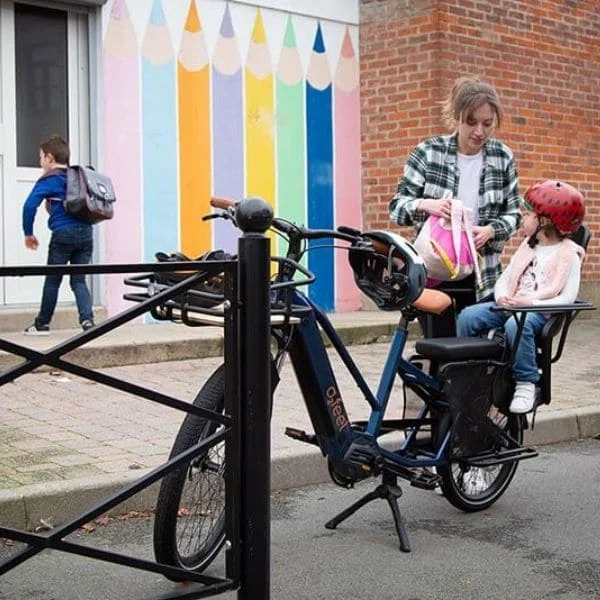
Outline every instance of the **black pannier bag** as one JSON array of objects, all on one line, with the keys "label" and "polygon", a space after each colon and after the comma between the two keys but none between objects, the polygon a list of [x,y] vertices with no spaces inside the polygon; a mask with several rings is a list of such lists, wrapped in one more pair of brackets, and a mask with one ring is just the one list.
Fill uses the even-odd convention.
[{"label": "black pannier bag", "polygon": [[111,179],[107,176],[96,171],[92,168],[76,165],[67,167],[67,181],[66,198],[64,202],[65,212],[82,221],[93,224],[103,220],[113,219],[114,213],[114,205],[116,198]]},{"label": "black pannier bag", "polygon": [[508,415],[508,407],[514,391],[510,361],[505,363],[509,355],[503,332],[498,331],[492,336],[504,345],[504,355],[501,361],[477,360],[444,363],[439,366],[438,377],[443,383],[444,394],[449,403],[452,420],[451,456],[456,457],[467,457],[482,452],[490,451],[503,440],[488,417],[491,409]]},{"label": "black pannier bag", "polygon": [[[209,275],[195,284],[190,290],[173,298],[172,301],[179,305],[188,305],[201,308],[213,308],[221,304],[224,300],[224,272]],[[232,260],[233,256],[222,250],[211,250],[196,258],[192,259],[180,252],[168,253],[158,251],[155,255],[157,262],[186,262],[192,260],[221,261]],[[194,275],[194,271],[157,272],[153,275],[153,279],[156,284],[170,287]]]}]

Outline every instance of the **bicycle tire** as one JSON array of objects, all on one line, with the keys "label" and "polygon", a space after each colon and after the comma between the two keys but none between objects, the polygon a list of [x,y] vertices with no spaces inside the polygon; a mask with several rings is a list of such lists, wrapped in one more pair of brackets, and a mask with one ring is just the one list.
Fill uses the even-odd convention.
[{"label": "bicycle tire", "polygon": [[[441,478],[441,488],[444,495],[449,502],[456,507],[466,512],[476,512],[486,509],[494,503],[504,494],[516,472],[519,461],[513,461],[498,465],[484,468],[467,466],[459,459],[451,459],[446,467],[438,467],[437,471]],[[497,412],[494,420],[517,444],[522,444],[524,433],[524,425],[522,416]]]},{"label": "bicycle tire", "polygon": [[[218,442],[192,461],[164,476],[159,490],[154,519],[153,542],[155,557],[158,562],[196,572],[204,571],[217,556],[225,541],[225,471],[224,442]],[[170,453],[170,459],[216,432],[219,427],[217,423],[188,413],[181,425]],[[192,402],[196,406],[219,412],[224,411],[224,365],[213,373]]]}]

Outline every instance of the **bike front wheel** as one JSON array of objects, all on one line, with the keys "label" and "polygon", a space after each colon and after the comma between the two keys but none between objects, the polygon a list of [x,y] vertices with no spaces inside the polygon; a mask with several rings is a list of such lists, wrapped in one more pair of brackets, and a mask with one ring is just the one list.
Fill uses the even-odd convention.
[{"label": "bike front wheel", "polygon": [[[225,444],[220,440],[195,458],[164,476],[160,488],[155,513],[153,539],[154,551],[157,562],[196,572],[202,572],[217,556],[225,540]],[[202,441],[223,427],[211,420],[188,414],[184,420],[175,440],[170,456],[172,458]],[[224,409],[224,366],[216,370],[199,392],[193,403],[196,406],[222,413]]]},{"label": "bike front wheel", "polygon": [[[458,459],[451,459],[448,465],[444,467],[438,467],[438,473],[441,477],[441,488],[444,495],[451,504],[466,512],[474,512],[486,509],[499,499],[508,487],[518,467],[518,460],[487,467],[473,467]],[[488,415],[490,419],[508,435],[517,444],[522,445],[524,434],[524,420],[522,416],[511,414],[506,415],[492,407],[493,414]]]}]

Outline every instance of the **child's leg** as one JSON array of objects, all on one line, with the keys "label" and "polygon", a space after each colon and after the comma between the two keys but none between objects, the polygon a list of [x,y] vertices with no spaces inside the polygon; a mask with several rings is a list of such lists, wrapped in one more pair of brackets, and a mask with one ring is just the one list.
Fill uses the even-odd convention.
[{"label": "child's leg", "polygon": [[495,302],[484,302],[466,307],[460,312],[457,322],[457,335],[460,337],[477,335],[484,331],[503,326],[507,318],[505,313],[501,311],[492,311],[491,308],[496,306]]},{"label": "child's leg", "polygon": [[[519,414],[527,413],[533,409],[535,401],[535,385],[540,377],[537,366],[535,337],[542,329],[547,319],[541,313],[529,313],[526,318],[513,363],[513,376],[516,383],[514,396],[509,408],[511,412]],[[514,346],[518,326],[515,318],[511,318],[506,322],[505,329],[509,343]]]},{"label": "child's leg", "polygon": [[[540,377],[538,370],[536,359],[536,346],[535,339],[537,334],[543,329],[546,319],[541,313],[528,313],[525,322],[518,346],[513,364],[513,378],[517,381],[536,383]],[[509,342],[513,347],[518,327],[516,319],[511,317],[507,321],[505,325],[505,329]]]}]

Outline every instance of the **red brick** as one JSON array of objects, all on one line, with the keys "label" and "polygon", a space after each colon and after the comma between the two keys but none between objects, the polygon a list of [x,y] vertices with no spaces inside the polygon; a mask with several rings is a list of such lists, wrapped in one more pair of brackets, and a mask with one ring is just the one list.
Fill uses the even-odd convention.
[{"label": "red brick", "polygon": [[[600,15],[596,0],[531,2],[527,0],[498,0],[493,3],[478,0],[361,0],[360,56],[361,64],[363,185],[365,227],[389,227],[385,217],[405,160],[414,145],[426,137],[447,131],[441,119],[440,104],[458,74],[478,74],[497,86],[507,116],[497,136],[515,152],[522,190],[540,178],[564,179],[581,188],[587,199],[589,225],[595,234],[589,248],[590,259],[584,269],[584,279],[600,280],[600,152],[600,111],[595,83],[600,81]],[[411,238],[411,229],[401,228],[401,232]]]}]

